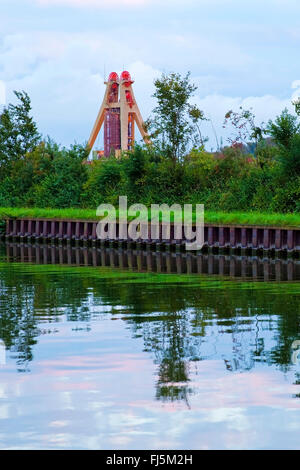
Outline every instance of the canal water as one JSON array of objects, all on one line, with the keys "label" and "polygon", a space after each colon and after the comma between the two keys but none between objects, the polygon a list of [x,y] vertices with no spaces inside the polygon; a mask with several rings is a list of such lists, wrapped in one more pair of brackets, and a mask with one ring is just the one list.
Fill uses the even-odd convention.
[{"label": "canal water", "polygon": [[300,449],[300,260],[268,259],[228,256],[141,252],[104,249],[8,244],[0,244],[0,449]]}]

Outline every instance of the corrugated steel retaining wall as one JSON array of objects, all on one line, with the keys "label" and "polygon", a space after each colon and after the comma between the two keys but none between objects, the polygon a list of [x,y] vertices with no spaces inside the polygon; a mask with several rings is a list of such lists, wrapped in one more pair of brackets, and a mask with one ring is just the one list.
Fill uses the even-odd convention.
[{"label": "corrugated steel retaining wall", "polygon": [[[272,251],[285,251],[289,253],[300,253],[300,228],[290,228],[251,226],[238,226],[212,225],[206,224],[204,231],[204,237],[205,243],[204,248],[220,250],[228,249]],[[60,243],[73,241],[84,244],[89,242],[99,244],[104,243],[97,238],[96,228],[98,221],[76,220],[40,219],[19,218],[21,219],[7,219],[6,224],[6,233],[4,237],[9,240],[11,239],[30,240],[47,240]],[[159,238],[152,239],[150,234],[149,240],[138,240],[136,241],[119,239],[115,240],[106,240],[105,243],[122,243],[126,246],[133,243],[141,244],[145,246],[155,246],[158,248],[173,249],[184,249],[186,240],[173,240],[174,228],[171,224],[171,240],[163,240],[161,226],[159,233]],[[118,239],[119,226],[117,224],[116,229]]]}]

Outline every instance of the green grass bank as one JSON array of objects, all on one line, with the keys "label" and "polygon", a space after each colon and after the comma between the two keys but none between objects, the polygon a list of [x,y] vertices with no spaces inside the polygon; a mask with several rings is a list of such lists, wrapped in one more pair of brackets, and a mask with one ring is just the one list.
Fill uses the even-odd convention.
[{"label": "green grass bank", "polygon": [[[231,212],[231,213],[211,211],[205,211],[205,223],[210,224],[223,225],[252,225],[263,226],[286,227],[300,228],[300,213],[289,213],[285,214],[277,213],[245,212]],[[26,208],[0,207],[0,219],[13,218],[37,218],[58,219],[65,220],[69,219],[90,220],[97,220],[96,211],[91,209],[69,208],[62,209],[44,208]]]}]

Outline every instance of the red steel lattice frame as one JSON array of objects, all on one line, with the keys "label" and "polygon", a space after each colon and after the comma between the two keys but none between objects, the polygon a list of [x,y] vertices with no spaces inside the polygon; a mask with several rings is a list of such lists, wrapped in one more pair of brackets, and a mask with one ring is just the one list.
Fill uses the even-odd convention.
[{"label": "red steel lattice frame", "polygon": [[121,149],[121,142],[120,119],[120,108],[112,108],[110,109],[106,109],[104,123],[104,156],[109,158],[110,154],[116,150]]},{"label": "red steel lattice frame", "polygon": [[133,113],[129,113],[128,118],[128,150],[132,150],[134,143],[134,115]]}]

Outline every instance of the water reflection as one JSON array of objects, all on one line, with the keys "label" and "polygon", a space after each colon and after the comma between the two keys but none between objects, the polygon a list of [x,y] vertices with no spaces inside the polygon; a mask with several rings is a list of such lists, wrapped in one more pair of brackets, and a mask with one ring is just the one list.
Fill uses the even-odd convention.
[{"label": "water reflection", "polygon": [[[195,393],[195,379],[202,361],[222,361],[224,371],[230,373],[250,371],[261,365],[276,367],[285,373],[295,369],[291,359],[291,344],[300,337],[300,321],[299,284],[271,284],[261,283],[261,287],[224,280],[217,286],[204,276],[195,277],[195,281],[185,284],[176,277],[161,279],[158,284],[147,278],[120,276],[117,270],[111,271],[104,268],[110,266],[120,266],[139,271],[197,272],[245,277],[252,275],[262,280],[299,278],[299,261],[285,260],[271,260],[205,255],[179,255],[167,253],[147,253],[113,250],[83,249],[30,245],[6,244],[1,257],[7,261],[1,264],[0,281],[0,336],[16,363],[19,372],[29,372],[34,356],[34,347],[43,335],[55,335],[59,330],[59,322],[77,322],[79,330],[91,331],[93,323],[107,317],[120,320],[129,328],[131,337],[143,342],[143,351],[151,356],[156,367],[155,392],[156,399],[164,402],[183,401],[188,407],[190,398]],[[95,271],[60,266],[45,270],[42,263],[102,266]],[[300,376],[296,368],[294,384],[299,384]],[[26,265],[15,261],[34,263]]]},{"label": "water reflection", "polygon": [[291,281],[300,280],[300,260],[296,259],[267,258],[230,255],[226,255],[160,252],[107,248],[99,248],[49,245],[45,244],[31,244],[3,243],[0,247],[3,256],[5,252],[7,261],[17,261],[41,264],[56,264],[80,266],[109,267],[114,267],[133,270],[139,272],[148,272],[182,274],[204,274],[246,278],[268,281]]},{"label": "water reflection", "polygon": [[300,305],[299,260],[273,259],[132,251],[128,250],[63,247],[44,245],[25,245],[9,243],[0,246],[0,339],[6,348],[6,363],[0,366],[0,447],[53,448],[237,448],[299,448],[300,366],[295,359],[295,341],[300,339]]}]

